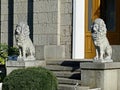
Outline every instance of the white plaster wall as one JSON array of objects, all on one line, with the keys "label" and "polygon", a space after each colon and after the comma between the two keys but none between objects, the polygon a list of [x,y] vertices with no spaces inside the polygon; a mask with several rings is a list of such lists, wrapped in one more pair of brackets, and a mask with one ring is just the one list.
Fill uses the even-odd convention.
[{"label": "white plaster wall", "polygon": [[84,45],[85,47],[84,42],[85,44],[84,40],[85,42],[84,38],[84,34],[85,28],[84,24],[85,20],[84,17],[85,19],[85,0],[73,0],[73,49],[72,58],[75,59],[83,59],[84,57]]}]

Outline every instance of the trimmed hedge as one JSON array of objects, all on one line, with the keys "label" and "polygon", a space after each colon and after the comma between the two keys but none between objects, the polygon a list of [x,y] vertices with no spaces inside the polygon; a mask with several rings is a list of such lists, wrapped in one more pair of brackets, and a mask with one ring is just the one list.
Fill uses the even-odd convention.
[{"label": "trimmed hedge", "polygon": [[5,79],[4,78],[2,90],[57,90],[57,78],[48,70],[44,68],[40,67],[31,67],[33,68],[20,69],[12,71]]}]

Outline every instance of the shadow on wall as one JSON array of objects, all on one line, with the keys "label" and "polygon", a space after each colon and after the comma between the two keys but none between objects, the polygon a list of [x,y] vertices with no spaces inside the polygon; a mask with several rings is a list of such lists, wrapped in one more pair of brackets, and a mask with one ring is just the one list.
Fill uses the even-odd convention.
[{"label": "shadow on wall", "polygon": [[9,46],[13,46],[13,31],[14,17],[14,0],[8,0],[8,44]]},{"label": "shadow on wall", "polygon": [[30,30],[30,37],[33,42],[33,0],[28,0],[28,8],[27,6],[28,9],[27,20]]}]

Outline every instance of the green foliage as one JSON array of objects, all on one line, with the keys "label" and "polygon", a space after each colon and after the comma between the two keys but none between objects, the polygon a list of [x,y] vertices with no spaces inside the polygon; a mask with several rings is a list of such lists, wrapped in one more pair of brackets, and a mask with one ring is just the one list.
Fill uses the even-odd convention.
[{"label": "green foliage", "polygon": [[17,47],[13,46],[15,47],[9,47],[8,50],[8,55],[10,56],[15,55],[19,55],[19,51]]},{"label": "green foliage", "polygon": [[4,65],[6,60],[8,57],[9,56],[15,55],[19,55],[19,51],[17,47],[13,46],[14,47],[11,47],[5,44],[0,44],[0,64]]},{"label": "green foliage", "polygon": [[0,57],[5,58],[7,58],[8,54],[8,46],[4,44],[0,44]]},{"label": "green foliage", "polygon": [[57,80],[55,76],[48,70],[44,68],[38,67],[33,67],[31,68],[21,69],[15,70],[12,72],[4,79],[3,84],[2,90],[57,90]]},{"label": "green foliage", "polygon": [[0,64],[5,64],[5,60],[7,59],[8,55],[8,46],[5,44],[0,44]]},{"label": "green foliage", "polygon": [[0,65],[4,65],[5,63],[5,59],[1,57],[0,58]]}]

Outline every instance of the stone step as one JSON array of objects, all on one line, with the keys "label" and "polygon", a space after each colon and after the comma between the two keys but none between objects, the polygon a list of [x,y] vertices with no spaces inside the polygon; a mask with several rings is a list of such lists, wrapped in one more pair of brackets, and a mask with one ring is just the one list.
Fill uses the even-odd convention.
[{"label": "stone step", "polygon": [[75,65],[79,66],[80,61],[47,61],[46,64],[49,65],[55,65],[68,66],[75,66]]},{"label": "stone step", "polygon": [[80,80],[81,79],[80,76],[80,72],[68,72],[64,71],[58,72],[54,71],[53,73],[58,77],[67,78],[76,79]]},{"label": "stone step", "polygon": [[92,62],[89,60],[61,60],[57,61],[46,61],[46,68],[52,71],[57,77],[59,85],[59,89],[57,90],[86,90],[90,89],[87,87],[83,87],[79,85],[81,85],[81,81],[80,78],[81,80],[80,71],[81,73],[80,67],[80,63],[83,62]]},{"label": "stone step", "polygon": [[60,60],[56,61],[58,60],[54,61],[46,61],[46,64],[49,65],[55,65],[68,66],[79,66],[80,62],[91,62],[91,60],[75,60],[71,59],[68,59],[64,60]]},{"label": "stone step", "polygon": [[101,90],[101,88],[94,88],[92,89],[87,89],[90,90]]},{"label": "stone step", "polygon": [[76,71],[80,72],[80,67],[76,66],[77,67],[69,67],[65,66],[53,65],[47,65],[46,68],[52,71],[73,71],[71,72]]},{"label": "stone step", "polygon": [[73,85],[77,85],[75,84],[81,85],[81,80],[70,79],[66,78],[56,78],[58,79],[58,83],[61,84],[66,84]]},{"label": "stone step", "polygon": [[88,90],[90,88],[88,87],[81,86],[71,85],[59,84],[58,89],[59,90]]}]

